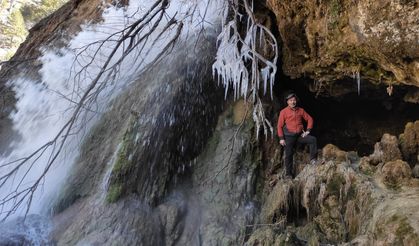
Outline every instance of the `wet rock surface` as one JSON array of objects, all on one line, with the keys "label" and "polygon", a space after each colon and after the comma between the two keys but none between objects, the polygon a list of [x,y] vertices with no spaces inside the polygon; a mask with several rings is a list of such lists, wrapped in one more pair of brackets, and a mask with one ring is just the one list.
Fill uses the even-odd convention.
[{"label": "wet rock surface", "polygon": [[[252,224],[256,208],[254,202],[257,162],[253,160],[252,135],[253,131],[248,106],[242,101],[229,106],[219,120],[216,113],[221,111],[216,102],[224,102],[219,97],[221,93],[212,80],[201,80],[191,84],[188,76],[195,76],[181,73],[166,73],[162,78],[163,82],[170,81],[171,91],[164,86],[158,87],[159,83],[147,84],[138,83],[137,87],[122,95],[85,143],[86,148],[74,170],[56,206],[55,229],[53,233],[53,241],[60,245],[89,244],[113,244],[168,245],[202,244],[213,245],[236,244],[244,240],[246,224]],[[201,91],[196,88],[185,89],[188,86],[200,86],[210,98],[202,98],[194,94],[184,99],[185,90],[193,93]],[[193,106],[181,104],[191,102],[191,97],[196,99]],[[145,93],[144,97],[132,96],[138,93]],[[102,145],[102,141],[108,141],[107,145]],[[208,104],[208,100],[216,100],[212,103]]]},{"label": "wet rock surface", "polygon": [[[300,150],[295,159],[298,176],[294,180],[282,178],[283,164],[279,144],[273,140],[255,140],[251,122],[248,118],[248,104],[225,102],[223,114],[219,117],[224,102],[219,90],[214,86],[210,69],[212,57],[203,56],[200,64],[189,64],[165,78],[157,77],[158,83],[149,83],[155,76],[144,75],[137,86],[123,95],[83,144],[82,154],[55,207],[54,230],[50,235],[52,242],[61,245],[267,245],[370,244],[413,244],[418,241],[419,228],[417,166],[419,159],[419,121],[407,123],[403,134],[397,137],[386,133],[375,146],[373,155],[360,157],[354,152],[347,152],[334,145],[326,145],[322,151],[323,165],[309,167],[307,154]],[[274,13],[283,45],[283,72],[292,78],[307,76],[316,80],[311,90],[317,93],[338,98],[357,91],[355,84],[357,76],[374,83],[384,83],[389,95],[393,84],[405,84],[419,86],[417,53],[417,6],[410,1],[328,1],[321,3],[314,1],[284,1],[268,0],[268,6]],[[17,53],[16,58],[28,59],[31,67],[39,68],[40,64],[31,58],[39,56],[39,45],[53,43],[59,48],[65,41],[60,34],[77,32],[84,20],[95,20],[101,11],[96,1],[73,1],[35,27],[28,40]],[[2,79],[12,77],[11,69],[1,71],[0,85],[3,92],[0,118],[1,130],[10,127],[5,117],[13,110],[14,96],[3,84]],[[382,129],[389,128],[388,124],[374,129],[358,120],[359,132],[349,127],[340,136],[352,137],[374,131],[382,135]],[[0,243],[23,244],[31,242],[24,233],[1,233]],[[189,75],[188,65],[197,66],[201,76]],[[388,110],[394,107],[391,100],[380,101]],[[417,101],[413,92],[409,91],[407,101]],[[379,88],[370,83],[368,93]],[[210,46],[202,49],[214,50],[213,39]],[[192,111],[183,111],[192,102]],[[38,72],[31,72],[28,76],[36,78]],[[337,88],[331,86],[336,80],[340,80]],[[190,83],[198,80],[205,83]]]},{"label": "wet rock surface", "polygon": [[419,121],[414,121],[416,122],[410,122],[406,124],[404,132],[399,136],[400,142],[400,146],[404,159],[406,159],[411,165],[418,164],[419,162],[419,158],[418,154],[419,150]]},{"label": "wet rock surface", "polygon": [[[346,152],[331,144],[325,146],[322,150],[322,154],[325,164],[318,166],[307,165],[304,151],[296,156],[299,173],[294,180],[280,178],[268,191],[262,202],[262,209],[256,224],[261,225],[255,229],[248,242],[252,245],[276,245],[276,239],[289,233],[294,233],[299,240],[310,245],[329,244],[339,244],[343,243],[365,245],[377,244],[384,245],[414,245],[418,237],[419,226],[416,219],[419,213],[415,208],[419,198],[418,187],[418,180],[412,177],[412,170],[407,162],[402,160],[402,156],[399,149],[402,139],[385,133],[381,140],[376,145],[376,152],[371,156],[355,158],[356,153]],[[405,129],[410,129],[410,122]]]},{"label": "wet rock surface", "polygon": [[399,142],[397,138],[397,137],[389,135],[390,134],[384,134],[380,142],[376,143],[374,147],[374,152],[373,154],[369,156],[370,160],[371,163],[376,165],[380,163],[384,163],[397,160],[402,159],[401,153],[398,146],[399,146]]},{"label": "wet rock surface", "polygon": [[400,160],[395,160],[397,161],[391,161],[386,163],[382,168],[382,173],[384,182],[389,185],[393,185],[400,184],[409,180],[412,176],[412,171],[409,165],[405,162]]},{"label": "wet rock surface", "polygon": [[[181,171],[177,178],[177,184],[172,184],[166,194],[159,194],[164,198],[155,206],[151,206],[140,197],[132,194],[121,197],[112,203],[107,202],[104,195],[98,196],[99,192],[94,195],[80,199],[55,217],[54,242],[61,245],[88,244],[98,243],[103,245],[114,244],[165,245],[222,245],[241,244],[245,239],[245,226],[253,224],[255,215],[257,210],[255,204],[256,199],[255,194],[256,173],[259,163],[251,160],[255,150],[251,148],[252,131],[251,124],[243,125],[234,123],[234,112],[233,107],[229,107],[226,113],[220,117],[217,127],[202,154],[195,159],[192,166],[187,166],[185,171]],[[234,135],[235,139],[230,138]]]},{"label": "wet rock surface", "polygon": [[5,222],[0,223],[0,245],[10,246],[27,245],[51,245],[49,238],[49,234],[51,230],[52,226],[51,222],[48,218],[42,217],[38,215],[29,215],[25,218],[21,217]]}]

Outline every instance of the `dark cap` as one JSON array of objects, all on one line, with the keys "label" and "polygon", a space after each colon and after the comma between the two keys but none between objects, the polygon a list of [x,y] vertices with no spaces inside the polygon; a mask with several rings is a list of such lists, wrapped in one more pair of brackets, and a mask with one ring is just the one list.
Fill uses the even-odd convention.
[{"label": "dark cap", "polygon": [[291,98],[293,97],[297,98],[297,95],[295,93],[292,93],[288,94],[285,98],[286,102],[287,101]]}]

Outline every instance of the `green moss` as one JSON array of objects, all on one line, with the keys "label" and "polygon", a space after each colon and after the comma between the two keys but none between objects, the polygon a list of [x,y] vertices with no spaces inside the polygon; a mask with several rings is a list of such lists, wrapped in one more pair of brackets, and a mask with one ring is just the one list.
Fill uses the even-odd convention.
[{"label": "green moss", "polygon": [[135,144],[133,143],[133,139],[135,136],[134,126],[135,124],[135,119],[133,116],[130,120],[128,129],[125,133],[122,141],[121,146],[118,152],[116,160],[111,173],[110,182],[110,186],[108,190],[107,199],[108,202],[116,202],[119,198],[123,196],[125,186],[126,186],[124,177],[128,176],[129,173],[133,170],[134,166],[134,162],[130,158],[134,151],[133,149]]},{"label": "green moss", "polygon": [[352,183],[348,191],[347,192],[346,196],[348,200],[354,200],[356,197],[357,193],[357,189],[356,185]]},{"label": "green moss", "polygon": [[327,184],[327,190],[328,194],[333,195],[337,195],[335,196],[339,197],[340,191],[341,186],[345,183],[345,180],[343,176],[339,174],[338,175],[334,175],[331,179]]},{"label": "green moss", "polygon": [[400,145],[402,145],[406,144],[405,134],[403,133],[399,135],[399,141]]},{"label": "green moss", "polygon": [[341,4],[340,0],[330,0],[329,5],[329,11],[330,17],[328,25],[329,30],[330,29],[336,29],[339,25],[339,17],[341,12],[343,8],[342,4]]},{"label": "green moss", "polygon": [[371,169],[362,169],[361,172],[366,175],[368,176],[372,176],[374,173],[375,172]]},{"label": "green moss", "polygon": [[129,155],[128,151],[129,143],[127,135],[127,133],[126,133],[123,140],[122,145],[118,153],[116,161],[113,168],[112,173],[113,174],[119,175],[130,167]]},{"label": "green moss", "polygon": [[401,185],[396,182],[385,182],[387,188],[388,188],[395,191],[400,191],[401,189]]},{"label": "green moss", "polygon": [[[415,232],[415,231],[409,223],[407,217],[405,216],[401,216],[397,214],[394,214],[385,224],[386,227],[391,227],[391,225],[397,225],[397,228],[395,232],[395,238],[393,243],[396,245],[400,245],[409,244],[408,242],[415,242],[419,241],[419,237]],[[380,228],[382,233],[383,229]]]},{"label": "green moss", "polygon": [[338,46],[335,50],[330,51],[338,56],[339,56],[338,60],[335,64],[334,71],[349,76],[356,72],[360,73],[361,78],[366,79],[370,82],[377,85],[381,83],[388,83],[396,80],[394,75],[392,72],[384,70],[377,61],[367,58],[373,56],[367,48],[363,47],[353,47],[346,50],[341,50]]},{"label": "green moss", "polygon": [[412,228],[408,222],[406,217],[402,217],[399,223],[399,226],[396,231],[396,235],[397,239],[398,239],[402,242],[403,239],[406,235],[414,233],[414,229]]},{"label": "green moss", "polygon": [[121,184],[112,184],[109,189],[106,197],[106,201],[110,203],[114,203],[114,202],[118,201],[118,200],[122,195],[122,193],[123,189]]},{"label": "green moss", "polygon": [[406,216],[402,216],[398,214],[395,214],[389,218],[385,223],[381,223],[377,224],[376,235],[379,238],[387,237],[389,235],[385,235],[390,231],[395,229],[394,234],[394,239],[391,245],[403,245],[407,244],[410,245],[409,242],[415,242],[419,241],[419,238],[414,229],[410,225]]},{"label": "green moss", "polygon": [[330,8],[330,14],[334,17],[338,17],[340,13],[342,10],[342,5],[340,1],[341,0],[331,0],[329,4]]}]

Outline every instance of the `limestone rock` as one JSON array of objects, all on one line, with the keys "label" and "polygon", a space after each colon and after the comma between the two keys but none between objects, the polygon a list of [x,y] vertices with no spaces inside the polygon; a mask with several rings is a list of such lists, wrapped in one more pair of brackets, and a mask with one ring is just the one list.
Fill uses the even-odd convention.
[{"label": "limestone rock", "polygon": [[419,210],[416,208],[419,203],[419,190],[416,188],[411,188],[399,193],[393,193],[385,199],[381,201],[375,209],[373,218],[369,222],[370,224],[365,235],[369,235],[369,245],[417,245],[419,232]]},{"label": "limestone rock", "polygon": [[[376,245],[416,245],[419,241],[419,235],[417,231],[417,221],[413,221],[415,219],[407,215],[402,211],[398,211],[390,216],[384,216],[377,222],[374,233],[376,236]],[[413,217],[417,217],[417,213],[416,215]]]},{"label": "limestone rock", "polygon": [[264,228],[260,228],[255,231],[246,243],[245,246],[299,246],[306,245],[306,243],[301,241],[294,232],[287,231],[287,232],[279,234],[274,231],[271,227],[266,227]]},{"label": "limestone rock", "polygon": [[336,162],[336,163],[343,162],[347,161],[347,152],[341,150],[336,146],[331,144],[327,144],[323,149],[322,152],[323,158],[327,161],[332,160]]},{"label": "limestone rock", "polygon": [[410,122],[406,124],[405,128],[404,133],[399,136],[401,150],[404,158],[412,164],[411,162],[418,162],[417,157],[419,153],[419,120],[415,122]]},{"label": "limestone rock", "polygon": [[322,232],[325,234],[328,239],[337,242],[344,240],[345,232],[345,225],[340,222],[340,218],[341,214],[340,214],[338,197],[332,195],[326,199],[319,216],[315,217],[314,220],[317,224]]},{"label": "limestone rock", "polygon": [[382,137],[380,142],[376,143],[374,147],[374,152],[369,157],[371,161],[371,164],[376,165],[380,163],[384,163],[395,160],[402,159],[402,156],[400,150],[398,146],[398,141],[396,137],[389,134],[385,133]]},{"label": "limestone rock", "polygon": [[418,178],[419,178],[419,165],[415,165],[415,166],[412,171],[413,177]]},{"label": "limestone rock", "polygon": [[265,228],[260,228],[253,232],[252,235],[246,243],[246,246],[266,246],[275,245],[275,238],[276,236],[274,231],[269,227],[263,227]]},{"label": "limestone rock", "polygon": [[360,159],[359,166],[359,170],[363,173],[369,175],[370,175],[375,172],[376,167],[370,164],[370,160],[371,161],[369,157],[363,157]]},{"label": "limestone rock", "polygon": [[162,204],[157,207],[159,212],[161,223],[163,227],[165,234],[165,241],[166,245],[174,245],[181,235],[184,228],[184,221],[183,219],[186,213],[185,209],[174,204]]},{"label": "limestone rock", "polygon": [[400,160],[395,160],[397,161],[392,161],[388,162],[382,167],[382,171],[383,179],[384,183],[391,186],[398,185],[399,185],[410,179],[412,176],[412,171],[409,165],[405,162]]},{"label": "limestone rock", "polygon": [[268,0],[267,5],[275,15],[279,31],[283,44],[283,72],[292,77],[309,76],[317,81],[330,82],[358,72],[361,77],[377,82],[401,83],[411,85],[419,86],[419,62],[416,57],[419,52],[417,43],[419,24],[417,20],[419,9],[415,1],[399,1],[389,0],[375,1],[371,0],[361,1],[327,1],[291,0]]},{"label": "limestone rock", "polygon": [[[366,220],[372,216],[372,208],[376,202],[372,197],[374,187],[367,182],[367,177],[355,172],[348,161],[340,162],[346,158],[346,152],[339,150],[334,145],[329,145],[326,152],[328,160],[324,165],[318,166],[306,165],[299,175],[293,180],[280,180],[269,194],[262,207],[260,218],[261,223],[266,224],[273,224],[288,225],[294,221],[298,220],[298,214],[303,210],[308,223],[312,223],[316,230],[309,230],[302,234],[297,234],[306,241],[321,242],[342,242],[348,237],[352,238],[356,236],[361,229],[365,226],[359,218]],[[337,164],[333,159],[339,160]]]},{"label": "limestone rock", "polygon": [[262,209],[261,215],[261,219],[263,223],[278,223],[280,219],[281,214],[285,214],[288,210],[288,203],[290,191],[292,184],[290,180],[281,181],[283,182],[278,182],[270,193],[265,203],[265,205]]},{"label": "limestone rock", "polygon": [[407,92],[405,96],[403,98],[404,101],[407,102],[419,104],[419,89],[415,89],[417,90],[412,90]]},{"label": "limestone rock", "polygon": [[246,100],[238,100],[233,106],[233,123],[236,125],[238,125],[242,123],[245,119],[250,117],[251,115],[252,109],[250,108],[251,106],[244,101]]}]

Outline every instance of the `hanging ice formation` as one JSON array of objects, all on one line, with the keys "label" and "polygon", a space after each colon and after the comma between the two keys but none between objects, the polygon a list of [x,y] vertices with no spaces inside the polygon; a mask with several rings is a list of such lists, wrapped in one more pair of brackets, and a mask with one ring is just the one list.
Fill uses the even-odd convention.
[{"label": "hanging ice formation", "polygon": [[357,71],[353,72],[353,73],[352,77],[356,80],[357,88],[358,97],[360,94],[360,90],[361,78],[359,68]]},{"label": "hanging ice formation", "polygon": [[[278,57],[278,49],[276,40],[272,33],[264,26],[257,21],[253,13],[253,1],[251,5],[245,0],[233,0],[229,5],[233,14],[233,19],[223,24],[222,30],[217,39],[218,48],[216,56],[216,60],[213,66],[213,76],[218,78],[218,83],[222,83],[225,88],[225,98],[231,88],[235,99],[242,97],[253,104],[253,118],[256,124],[256,136],[258,137],[260,128],[262,127],[266,138],[269,132],[273,133],[273,129],[271,125],[264,115],[263,107],[259,95],[260,91],[263,87],[263,95],[267,94],[268,86],[272,97],[272,91],[277,69],[276,65]],[[239,24],[243,16],[247,16],[247,20],[245,21],[246,29],[244,38],[239,32]],[[273,58],[266,58],[261,52],[262,49],[272,50]],[[241,13],[238,7],[240,5],[244,5],[244,13]],[[228,8],[225,13],[225,19],[229,10]]]}]

